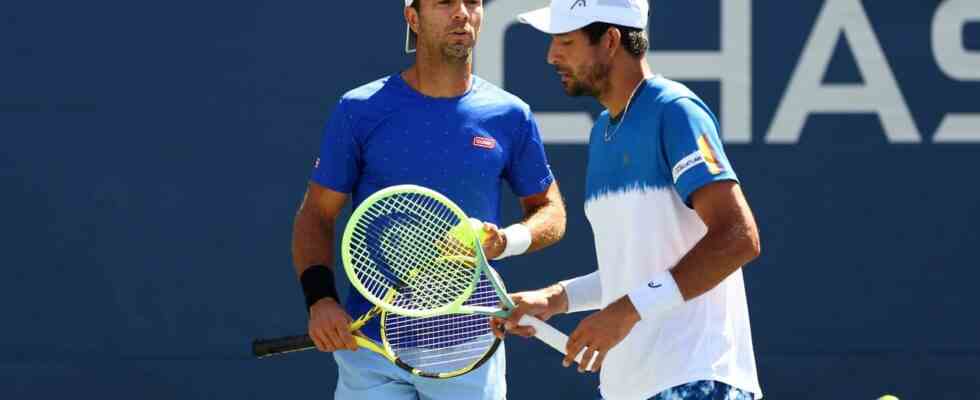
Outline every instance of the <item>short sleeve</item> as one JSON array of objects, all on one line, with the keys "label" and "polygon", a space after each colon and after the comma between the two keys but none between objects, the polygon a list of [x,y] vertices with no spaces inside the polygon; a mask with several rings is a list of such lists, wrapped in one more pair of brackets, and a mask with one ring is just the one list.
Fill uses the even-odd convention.
[{"label": "short sleeve", "polygon": [[514,139],[509,162],[504,172],[504,177],[508,182],[513,192],[520,197],[524,197],[543,192],[549,187],[555,179],[548,163],[538,127],[533,117],[529,112],[524,122],[525,127],[517,131],[521,133]]},{"label": "short sleeve", "polygon": [[681,197],[687,205],[691,206],[690,195],[700,188],[710,183],[727,180],[737,181],[737,177],[724,151],[714,117],[698,103],[688,98],[683,98],[667,105],[664,112],[663,127],[663,134],[665,154],[672,175],[673,183]]},{"label": "short sleeve", "polygon": [[319,155],[315,161],[311,179],[315,182],[332,190],[343,193],[351,193],[360,175],[361,165],[361,152],[352,128],[354,115],[350,113],[347,103],[341,100],[329,119],[323,133]]}]

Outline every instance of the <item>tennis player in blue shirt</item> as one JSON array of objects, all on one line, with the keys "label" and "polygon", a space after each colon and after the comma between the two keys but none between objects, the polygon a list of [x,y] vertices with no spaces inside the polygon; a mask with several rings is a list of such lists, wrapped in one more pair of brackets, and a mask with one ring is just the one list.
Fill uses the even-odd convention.
[{"label": "tennis player in blue shirt", "polygon": [[[295,220],[292,247],[295,267],[304,290],[310,317],[308,331],[320,351],[333,352],[339,369],[336,399],[395,400],[505,399],[506,391],[503,350],[477,370],[445,381],[413,376],[371,351],[352,351],[358,349],[348,329],[352,316],[363,315],[372,305],[354,290],[341,307],[333,281],[335,222],[350,197],[355,207],[370,194],[391,185],[414,184],[432,188],[456,202],[469,216],[485,221],[485,252],[490,259],[498,259],[546,247],[563,237],[565,226],[565,211],[558,188],[548,164],[538,130],[527,103],[472,74],[472,51],[478,37],[484,12],[482,0],[406,0],[404,12],[416,50],[415,65],[344,94],[328,120],[308,189]],[[503,180],[520,199],[524,212],[523,220],[499,231],[501,187]],[[379,341],[379,327],[376,319],[361,332]]]}]

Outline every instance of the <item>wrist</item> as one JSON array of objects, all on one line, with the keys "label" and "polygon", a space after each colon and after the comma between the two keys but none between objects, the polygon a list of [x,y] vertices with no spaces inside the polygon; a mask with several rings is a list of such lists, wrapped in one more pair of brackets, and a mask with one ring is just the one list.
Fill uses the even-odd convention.
[{"label": "wrist", "polygon": [[315,265],[307,268],[301,273],[300,281],[304,294],[307,311],[315,304],[324,299],[329,299],[339,303],[339,296],[336,289],[333,271],[323,265]]},{"label": "wrist", "polygon": [[532,237],[530,229],[525,225],[521,223],[515,223],[500,231],[503,235],[505,247],[502,253],[492,260],[499,260],[508,257],[518,255],[525,253],[530,246],[532,241]]},{"label": "wrist", "polygon": [[601,292],[602,294],[601,282],[598,270],[589,274],[566,280],[560,281],[559,284],[562,288],[566,309],[566,313],[571,313],[602,308]]},{"label": "wrist", "polygon": [[546,289],[549,307],[554,314],[562,314],[568,312],[568,298],[564,286],[560,284],[555,284]]},{"label": "wrist", "polygon": [[340,306],[340,304],[337,300],[330,297],[324,297],[314,302],[309,308],[310,312],[312,312],[314,308],[333,305],[336,306]]},{"label": "wrist", "polygon": [[667,270],[661,272],[654,276],[651,280],[628,294],[628,300],[641,319],[656,319],[662,314],[684,303],[684,298],[671,272]]},{"label": "wrist", "polygon": [[631,325],[633,325],[640,321],[642,317],[637,309],[630,299],[628,295],[621,298],[612,304],[616,312],[620,314],[625,322]]}]

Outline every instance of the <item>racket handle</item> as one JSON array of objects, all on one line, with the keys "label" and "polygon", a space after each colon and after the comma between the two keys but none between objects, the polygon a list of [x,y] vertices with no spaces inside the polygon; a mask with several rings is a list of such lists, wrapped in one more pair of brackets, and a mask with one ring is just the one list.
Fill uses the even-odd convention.
[{"label": "racket handle", "polygon": [[[526,314],[519,320],[518,325],[534,327],[536,332],[535,337],[547,344],[554,349],[565,355],[568,338],[565,334],[543,321],[535,317]],[[580,364],[582,360],[583,351],[576,356],[574,361]],[[593,357],[586,369],[590,371],[595,360]]]},{"label": "racket handle", "polygon": [[312,349],[316,347],[309,335],[299,335],[297,336],[291,336],[272,339],[257,339],[253,341],[252,346],[253,355],[258,358],[262,358],[287,353]]},{"label": "racket handle", "polygon": [[[543,321],[530,315],[525,314],[519,321],[517,325],[530,326],[534,328],[536,332],[535,337],[542,341],[561,353],[566,355],[566,347],[568,338],[565,334]],[[581,354],[576,358],[576,362],[581,361]]]}]

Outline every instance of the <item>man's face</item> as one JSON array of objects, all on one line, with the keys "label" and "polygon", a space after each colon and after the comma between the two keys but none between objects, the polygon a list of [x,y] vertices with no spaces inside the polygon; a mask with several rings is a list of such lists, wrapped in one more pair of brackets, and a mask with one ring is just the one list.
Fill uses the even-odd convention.
[{"label": "man's face", "polygon": [[482,0],[421,0],[418,27],[419,47],[426,47],[436,49],[449,61],[469,61],[480,31],[484,11]]},{"label": "man's face", "polygon": [[579,96],[586,95],[598,97],[607,84],[609,67],[607,62],[601,60],[599,44],[590,44],[588,36],[580,29],[566,34],[553,35],[547,58],[549,64],[554,65],[559,75],[566,94],[570,96]]}]

